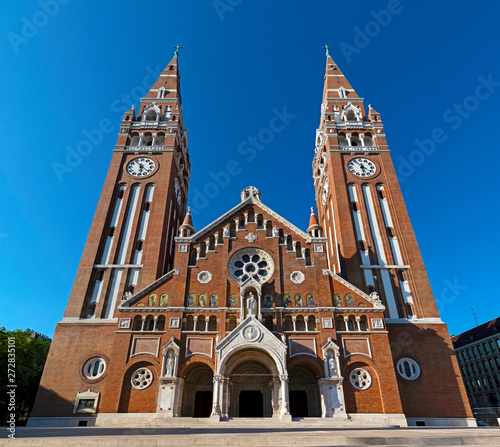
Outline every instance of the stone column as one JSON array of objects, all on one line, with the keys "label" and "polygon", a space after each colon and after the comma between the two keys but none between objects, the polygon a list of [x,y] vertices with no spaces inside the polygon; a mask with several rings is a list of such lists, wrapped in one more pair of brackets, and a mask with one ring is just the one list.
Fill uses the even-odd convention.
[{"label": "stone column", "polygon": [[213,382],[213,403],[212,412],[210,417],[210,421],[219,422],[221,417],[220,404],[220,385],[222,377],[221,375],[214,375]]},{"label": "stone column", "polygon": [[360,318],[361,317],[357,316],[356,316],[355,320],[356,318],[357,329],[360,333],[361,331],[360,322]]},{"label": "stone column", "polygon": [[280,385],[280,381],[278,377],[273,377],[271,385],[272,387],[272,399],[273,417],[279,417],[280,415]]},{"label": "stone column", "polygon": [[293,326],[293,330],[295,333],[296,329],[296,323],[297,317],[295,316],[292,317]]},{"label": "stone column", "polygon": [[146,318],[146,316],[142,316],[141,331],[144,331],[145,322]]},{"label": "stone column", "polygon": [[158,318],[158,316],[154,316],[154,320],[153,331],[156,331],[156,327]]},{"label": "stone column", "polygon": [[193,319],[194,324],[193,331],[196,331],[197,330],[197,326],[198,316],[194,316]]},{"label": "stone column", "polygon": [[291,421],[292,417],[289,411],[289,401],[288,378],[287,374],[280,374],[281,386],[281,417],[282,421]]},{"label": "stone column", "polygon": [[306,316],[304,317],[305,327],[305,331],[307,332],[309,331],[308,322],[308,316]]}]

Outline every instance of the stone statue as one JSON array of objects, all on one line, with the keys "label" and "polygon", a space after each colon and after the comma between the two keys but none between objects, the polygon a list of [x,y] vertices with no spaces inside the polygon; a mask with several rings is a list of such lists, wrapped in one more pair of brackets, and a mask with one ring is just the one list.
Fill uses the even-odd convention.
[{"label": "stone statue", "polygon": [[330,377],[334,377],[337,376],[337,371],[335,358],[332,356],[330,356],[328,360],[328,368]]},{"label": "stone statue", "polygon": [[282,334],[281,338],[283,343],[286,344],[286,335],[284,334]]},{"label": "stone statue", "polygon": [[223,237],[225,238],[229,238],[230,236],[230,231],[228,226],[226,226],[225,228],[224,226],[223,233]]},{"label": "stone statue", "polygon": [[126,291],[128,292],[125,292],[123,296],[122,301],[126,301],[132,297],[132,293],[130,291]]},{"label": "stone statue", "polygon": [[172,377],[173,373],[173,365],[174,361],[173,357],[173,353],[171,350],[168,354],[167,359],[166,372],[166,376]]},{"label": "stone statue", "polygon": [[374,291],[370,293],[370,298],[376,301],[380,301],[380,298],[378,293]]},{"label": "stone statue", "polygon": [[252,292],[251,291],[247,299],[247,315],[255,316],[255,307],[256,301],[254,296]]},{"label": "stone statue", "polygon": [[220,340],[220,336],[218,333],[215,340],[217,346],[218,343],[219,345]]},{"label": "stone statue", "polygon": [[273,237],[279,237],[279,230],[277,226],[274,226],[272,231]]}]

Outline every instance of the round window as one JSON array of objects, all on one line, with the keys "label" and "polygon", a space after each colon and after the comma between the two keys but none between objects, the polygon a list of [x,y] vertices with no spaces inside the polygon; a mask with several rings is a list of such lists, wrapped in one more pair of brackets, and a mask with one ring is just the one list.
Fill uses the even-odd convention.
[{"label": "round window", "polygon": [[231,258],[228,265],[229,271],[233,279],[240,283],[244,283],[250,278],[260,283],[266,282],[272,275],[274,271],[274,264],[270,255],[264,251],[259,249],[247,248],[236,252]]},{"label": "round window", "polygon": [[93,357],[86,361],[83,367],[83,372],[84,376],[88,379],[96,379],[100,377],[104,374],[106,368],[106,364],[105,360],[99,357]]},{"label": "round window", "polygon": [[355,368],[350,374],[350,381],[353,386],[357,389],[361,390],[365,390],[369,388],[372,384],[372,380],[371,376],[368,371],[362,368]]},{"label": "round window", "polygon": [[401,358],[397,363],[397,370],[400,376],[408,380],[414,380],[420,376],[421,371],[419,366],[417,362],[410,358]]},{"label": "round window", "polygon": [[142,367],[138,369],[133,373],[131,378],[131,382],[134,387],[135,388],[140,390],[145,389],[150,386],[153,380],[153,373],[147,368]]}]

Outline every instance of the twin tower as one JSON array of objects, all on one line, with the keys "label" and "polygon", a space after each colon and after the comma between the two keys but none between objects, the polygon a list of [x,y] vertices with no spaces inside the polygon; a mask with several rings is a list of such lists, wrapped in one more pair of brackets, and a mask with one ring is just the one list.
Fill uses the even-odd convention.
[{"label": "twin tower", "polygon": [[139,104],[124,114],[113,156],[63,320],[57,326],[29,425],[135,425],[149,417],[207,417],[216,422],[224,418],[265,417],[288,422],[295,417],[322,417],[334,423],[349,418],[357,425],[475,425],[445,323],[441,321],[393,166],[381,116],[361,99],[327,53],[320,123],[316,132],[313,171],[317,213],[312,210],[309,228],[303,231],[264,204],[259,190],[252,185],[241,192],[240,202],[203,229],[196,229],[187,205],[191,163],[182,111],[179,68],[177,53]]}]

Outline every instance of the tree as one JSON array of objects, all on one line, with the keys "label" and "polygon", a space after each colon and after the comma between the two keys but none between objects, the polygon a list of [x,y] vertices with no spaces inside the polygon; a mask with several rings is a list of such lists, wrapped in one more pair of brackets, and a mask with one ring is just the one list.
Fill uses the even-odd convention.
[{"label": "tree", "polygon": [[[0,327],[0,423],[5,424],[8,414],[12,412],[8,410],[10,397],[7,392],[15,389],[15,412],[18,425],[23,425],[32,409],[50,345],[51,340],[29,329],[8,331],[4,327]],[[14,380],[15,388],[9,387],[12,377],[8,375],[10,362],[15,358],[15,376]],[[13,352],[15,356],[9,355]]]}]

